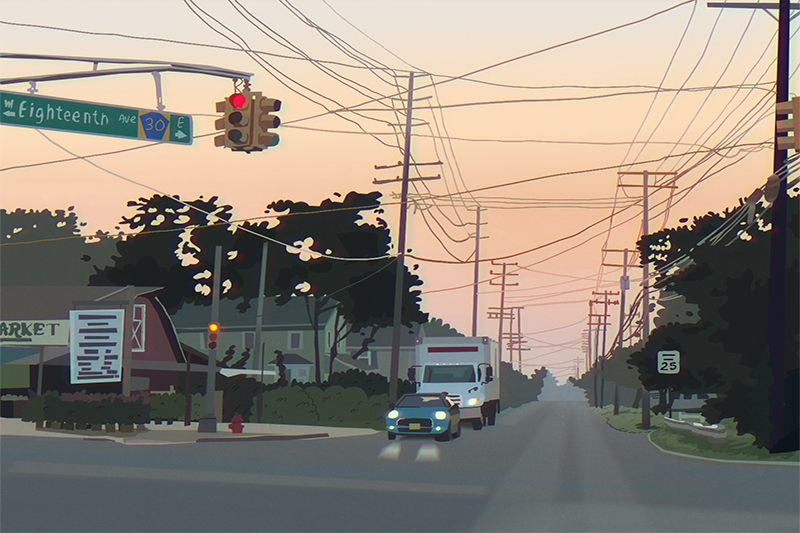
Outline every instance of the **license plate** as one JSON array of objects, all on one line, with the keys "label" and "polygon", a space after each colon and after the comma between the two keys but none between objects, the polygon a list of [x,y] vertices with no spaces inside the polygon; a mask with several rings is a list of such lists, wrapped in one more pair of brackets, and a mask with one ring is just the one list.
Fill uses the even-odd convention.
[{"label": "license plate", "polygon": [[420,430],[421,428],[421,424],[419,423],[410,423],[409,425],[409,429],[412,430]]}]

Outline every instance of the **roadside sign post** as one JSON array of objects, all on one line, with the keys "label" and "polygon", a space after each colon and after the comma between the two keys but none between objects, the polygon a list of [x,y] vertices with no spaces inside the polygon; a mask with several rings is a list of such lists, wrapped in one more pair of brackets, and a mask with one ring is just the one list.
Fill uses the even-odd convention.
[{"label": "roadside sign post", "polygon": [[676,351],[658,351],[658,372],[661,374],[680,374],[680,352]]},{"label": "roadside sign post", "polygon": [[0,91],[0,124],[117,137],[130,138],[188,145],[192,145],[192,117],[188,115],[103,104],[19,93]]}]

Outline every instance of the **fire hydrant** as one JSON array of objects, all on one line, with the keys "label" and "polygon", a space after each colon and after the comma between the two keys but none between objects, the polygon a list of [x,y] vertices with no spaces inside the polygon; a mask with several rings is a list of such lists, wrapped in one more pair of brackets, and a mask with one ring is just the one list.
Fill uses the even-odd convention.
[{"label": "fire hydrant", "polygon": [[244,425],[242,416],[237,413],[233,416],[232,421],[228,426],[234,434],[239,434],[243,432]]}]

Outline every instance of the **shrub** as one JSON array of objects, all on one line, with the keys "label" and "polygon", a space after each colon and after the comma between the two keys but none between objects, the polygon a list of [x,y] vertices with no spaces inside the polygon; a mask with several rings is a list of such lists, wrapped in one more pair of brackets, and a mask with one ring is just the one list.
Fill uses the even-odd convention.
[{"label": "shrub", "polygon": [[23,409],[22,414],[22,420],[30,422],[43,422],[47,420],[45,412],[45,402],[47,397],[56,396],[59,394],[55,391],[49,391],[42,394],[44,395],[31,397]]},{"label": "shrub", "polygon": [[314,401],[300,386],[284,387],[277,389],[263,392],[263,407],[262,422],[297,424],[317,424],[320,420]]}]

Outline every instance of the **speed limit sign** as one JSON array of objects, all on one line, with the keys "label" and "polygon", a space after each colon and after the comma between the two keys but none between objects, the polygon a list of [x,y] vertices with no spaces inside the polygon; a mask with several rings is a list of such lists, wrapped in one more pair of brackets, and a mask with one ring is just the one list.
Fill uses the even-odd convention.
[{"label": "speed limit sign", "polygon": [[658,372],[661,374],[676,374],[680,373],[680,353],[677,351],[658,351]]}]

